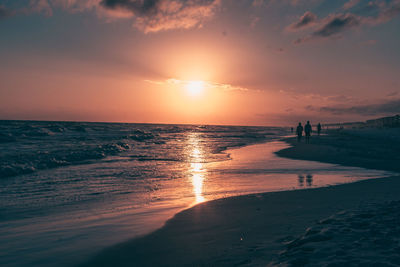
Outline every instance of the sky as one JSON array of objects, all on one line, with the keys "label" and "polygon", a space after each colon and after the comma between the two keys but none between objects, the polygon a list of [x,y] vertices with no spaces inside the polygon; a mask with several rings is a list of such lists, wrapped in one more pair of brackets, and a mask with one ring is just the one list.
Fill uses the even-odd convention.
[{"label": "sky", "polygon": [[172,123],[246,125],[292,125],[300,121],[320,122],[324,123],[358,121],[400,113],[400,0],[169,0],[0,0],[0,119],[96,121],[150,123]]}]

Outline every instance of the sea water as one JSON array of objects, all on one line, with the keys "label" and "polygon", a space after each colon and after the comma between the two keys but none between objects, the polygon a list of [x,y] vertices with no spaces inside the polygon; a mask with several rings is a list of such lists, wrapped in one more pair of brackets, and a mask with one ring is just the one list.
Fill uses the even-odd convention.
[{"label": "sea water", "polygon": [[0,266],[38,265],[43,266],[69,266],[81,263],[103,248],[150,232],[162,226],[165,221],[176,213],[195,204],[214,199],[244,194],[315,187],[385,176],[383,172],[320,163],[279,158],[272,153],[289,146],[277,140],[288,134],[287,129],[274,127],[217,126],[108,123],[13,121],[0,121]]}]

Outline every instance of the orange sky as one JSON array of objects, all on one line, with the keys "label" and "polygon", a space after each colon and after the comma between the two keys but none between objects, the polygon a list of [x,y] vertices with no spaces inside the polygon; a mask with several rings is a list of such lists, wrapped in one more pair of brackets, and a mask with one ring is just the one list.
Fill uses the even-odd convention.
[{"label": "orange sky", "polygon": [[[0,35],[4,37],[0,45],[0,57],[5,64],[0,64],[0,119],[66,120],[173,123],[263,125],[290,125],[300,120],[307,120],[327,122],[360,120],[400,112],[400,55],[399,50],[400,36],[393,34],[400,25],[396,11],[400,6],[400,1],[389,1],[367,14],[362,13],[363,0],[352,6],[346,1],[331,2],[322,0],[304,1],[234,1],[195,0],[190,2],[154,0],[154,5],[146,6],[135,0],[89,0],[79,1],[47,0],[43,1],[30,1],[30,5],[20,5],[10,0],[0,5]],[[191,81],[202,81],[203,87],[200,94],[191,95],[186,85]],[[334,19],[347,22],[338,28]]]}]

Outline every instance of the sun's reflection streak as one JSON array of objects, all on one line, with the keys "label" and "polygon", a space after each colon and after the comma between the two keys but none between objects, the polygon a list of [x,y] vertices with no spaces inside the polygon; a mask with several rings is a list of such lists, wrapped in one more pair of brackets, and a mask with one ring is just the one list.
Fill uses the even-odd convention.
[{"label": "sun's reflection streak", "polygon": [[189,173],[192,185],[193,185],[193,191],[195,198],[196,204],[206,201],[203,195],[203,185],[205,178],[204,174],[206,170],[204,168],[204,164],[202,163],[204,155],[199,144],[199,139],[197,135],[193,135],[189,137],[190,159],[190,166]]},{"label": "sun's reflection streak", "polygon": [[196,203],[204,202],[203,201],[205,200],[202,194],[203,194],[203,187],[204,175],[201,173],[192,172],[192,180],[194,195],[195,193]]}]

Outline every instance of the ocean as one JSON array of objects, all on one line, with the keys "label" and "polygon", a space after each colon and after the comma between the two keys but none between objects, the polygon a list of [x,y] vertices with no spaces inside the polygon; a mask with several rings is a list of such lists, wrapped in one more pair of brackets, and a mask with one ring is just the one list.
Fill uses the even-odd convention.
[{"label": "ocean", "polygon": [[[273,127],[256,127],[148,124],[63,122],[25,121],[0,121],[0,219],[3,224],[43,226],[43,221],[61,225],[65,220],[65,216],[69,216],[69,220],[75,220],[80,221],[82,217],[102,216],[111,214],[122,213],[126,210],[134,210],[138,212],[146,212],[146,207],[153,206],[153,210],[160,209],[180,209],[187,206],[195,196],[192,190],[186,191],[188,174],[191,170],[191,164],[198,164],[228,160],[230,155],[222,152],[228,148],[242,146],[275,138],[285,133],[285,129]],[[155,227],[144,225],[134,232],[142,233]],[[169,194],[159,193],[170,190]],[[165,204],[172,201],[175,205]],[[12,246],[12,242],[3,246]],[[31,231],[47,231],[41,229]]]},{"label": "ocean", "polygon": [[0,121],[0,266],[72,266],[80,263],[105,247],[151,232],[162,226],[166,220],[181,210],[208,200],[258,192],[288,190],[322,186],[384,176],[382,172],[317,163],[284,159],[274,156],[273,152],[286,147],[279,139],[290,134],[286,128],[275,127],[222,126],[109,123],[25,121]]}]

